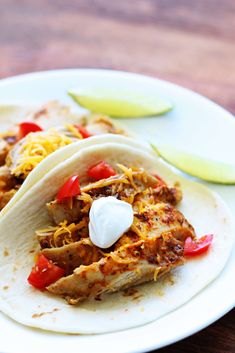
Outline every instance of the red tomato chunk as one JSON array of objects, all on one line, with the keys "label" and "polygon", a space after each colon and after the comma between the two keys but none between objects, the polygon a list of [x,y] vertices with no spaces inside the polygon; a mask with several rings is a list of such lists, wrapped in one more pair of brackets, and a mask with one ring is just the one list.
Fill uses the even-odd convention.
[{"label": "red tomato chunk", "polygon": [[28,283],[36,288],[41,289],[45,289],[45,288],[59,279],[65,274],[65,270],[54,264],[49,260],[41,253],[40,253],[38,257],[38,259],[35,265],[32,269],[30,274],[28,278]]},{"label": "red tomato chunk", "polygon": [[67,199],[78,195],[81,194],[80,186],[79,181],[79,177],[76,175],[72,176],[63,184],[58,193],[56,198],[59,202],[65,199]]},{"label": "red tomato chunk", "polygon": [[89,137],[92,136],[85,127],[83,127],[79,125],[74,125],[75,128],[77,128],[78,132],[81,134],[84,139]]},{"label": "red tomato chunk", "polygon": [[208,234],[196,240],[194,240],[190,237],[186,238],[184,246],[184,255],[187,256],[196,256],[201,254],[207,251],[211,244],[213,239],[213,235],[212,234]]},{"label": "red tomato chunk", "polygon": [[43,130],[40,126],[35,123],[31,122],[21,122],[23,123],[19,124],[19,138],[21,139],[30,133],[33,132],[43,131]]},{"label": "red tomato chunk", "polygon": [[106,179],[112,176],[116,175],[116,173],[112,167],[107,163],[104,161],[102,161],[88,169],[88,173],[87,171],[88,176],[96,180]]}]

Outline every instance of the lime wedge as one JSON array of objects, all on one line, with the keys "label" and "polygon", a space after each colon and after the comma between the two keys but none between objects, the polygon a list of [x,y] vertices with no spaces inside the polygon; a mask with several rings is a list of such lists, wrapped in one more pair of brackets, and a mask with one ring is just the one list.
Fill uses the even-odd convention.
[{"label": "lime wedge", "polygon": [[175,148],[169,145],[161,144],[156,145],[152,144],[151,145],[156,154],[170,164],[188,174],[210,182],[218,183],[223,184],[235,184],[235,164],[231,164],[212,160],[197,156]]},{"label": "lime wedge", "polygon": [[172,109],[172,104],[152,94],[151,95],[140,91],[133,92],[122,90],[121,91],[84,88],[67,92],[77,104],[95,113],[99,113],[118,118],[131,118],[148,116],[159,115],[163,114]]}]

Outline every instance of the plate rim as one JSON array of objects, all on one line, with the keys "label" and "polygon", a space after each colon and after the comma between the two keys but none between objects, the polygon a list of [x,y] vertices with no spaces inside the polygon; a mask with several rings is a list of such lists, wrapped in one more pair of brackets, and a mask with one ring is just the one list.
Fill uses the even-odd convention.
[{"label": "plate rim", "polygon": [[235,123],[233,114],[225,108],[213,100],[204,95],[203,95],[198,92],[186,87],[180,85],[171,81],[166,80],[156,77],[130,71],[110,69],[100,68],[85,68],[73,68],[53,69],[28,72],[17,75],[10,76],[2,78],[0,78],[0,85],[6,83],[11,83],[18,80],[24,80],[37,78],[41,76],[65,75],[69,73],[75,72],[87,74],[87,73],[91,74],[104,73],[110,75],[119,75],[128,76],[134,78],[144,79],[146,80],[157,81],[163,84],[171,85],[172,86],[183,91],[190,93],[197,96],[197,97],[202,99],[222,111]]},{"label": "plate rim", "polygon": [[[24,80],[34,80],[44,76],[44,79],[46,79],[53,76],[70,74],[74,72],[87,74],[89,71],[89,75],[100,73],[104,73],[110,75],[119,75],[128,76],[128,78],[134,77],[140,79],[145,79],[153,81],[157,81],[161,84],[170,85],[177,89],[183,90],[190,94],[198,96],[198,98],[203,99],[205,103],[210,104],[224,113],[224,118],[231,119],[235,125],[235,120],[232,113],[228,111],[210,99],[192,90],[179,85],[172,82],[145,75],[127,71],[112,70],[106,69],[80,68],[71,68],[67,69],[63,69],[51,70],[39,71],[17,75],[0,79],[0,87],[5,84],[14,84],[15,81]],[[159,349],[165,346],[175,343],[200,331],[211,324],[216,321],[231,310],[235,304],[235,299],[233,304],[232,301],[229,306],[224,307],[219,310],[215,316],[211,317],[209,321],[203,323],[195,329],[194,327],[189,330],[185,330],[176,340],[174,337],[166,342],[163,342],[159,344],[157,343],[153,345],[145,345],[145,349],[148,350]],[[128,352],[133,353],[142,352],[142,349],[140,350],[134,348],[133,350],[128,350]],[[143,326],[127,330],[126,331],[134,331]],[[219,276],[221,276],[228,265],[227,263],[224,269]],[[173,312],[180,310],[183,307],[180,307]],[[164,316],[165,317],[170,316],[172,312]],[[228,262],[231,262],[232,252],[230,258]],[[100,336],[109,335],[110,334],[104,334]],[[116,333],[124,332],[124,331],[120,331]],[[211,283],[213,285],[215,281]]]}]

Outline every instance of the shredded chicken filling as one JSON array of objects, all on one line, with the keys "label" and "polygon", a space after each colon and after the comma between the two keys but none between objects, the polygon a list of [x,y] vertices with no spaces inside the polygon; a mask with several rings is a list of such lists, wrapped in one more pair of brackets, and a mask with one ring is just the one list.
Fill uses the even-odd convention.
[{"label": "shredded chicken filling", "polygon": [[[134,221],[131,227],[110,249],[102,252],[104,256],[118,256],[112,251],[121,250],[130,244],[134,244],[152,237],[164,237],[164,234],[168,229],[169,222],[173,221],[177,223],[175,229],[179,228],[185,220],[182,215],[169,204],[171,203],[174,205],[180,201],[182,196],[178,185],[172,188],[168,187],[142,168],[128,168],[119,164],[117,166],[121,172],[115,176],[85,185],[81,189],[81,194],[65,205],[65,218],[68,213],[69,209],[74,211],[73,206],[79,207],[79,212],[76,212],[74,221],[70,223],[65,219],[53,226],[36,231],[37,237],[42,249],[49,248],[56,248],[73,243],[78,242],[82,239],[89,238],[88,223],[89,225],[89,212],[93,201],[99,197],[110,196],[114,196],[131,204],[134,211]],[[59,210],[61,217],[61,207],[64,207],[56,201],[53,201],[47,205],[49,212],[54,219],[58,219],[56,212]]]}]

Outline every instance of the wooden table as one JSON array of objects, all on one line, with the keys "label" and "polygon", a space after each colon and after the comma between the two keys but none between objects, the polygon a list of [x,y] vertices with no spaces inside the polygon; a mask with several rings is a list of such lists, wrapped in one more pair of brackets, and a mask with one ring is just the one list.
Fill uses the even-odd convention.
[{"label": "wooden table", "polygon": [[[42,0],[38,1],[26,0],[0,0],[0,78],[32,71],[74,67],[85,67],[118,69],[142,73],[168,80],[192,89],[210,98],[234,113],[235,109],[234,91],[235,75],[235,58],[234,28],[235,0],[199,0],[195,1],[181,0],[120,0],[116,1],[104,0],[53,0]],[[161,350],[162,353],[167,352],[218,353],[235,351],[235,316],[233,311],[205,330],[183,341]]]}]

